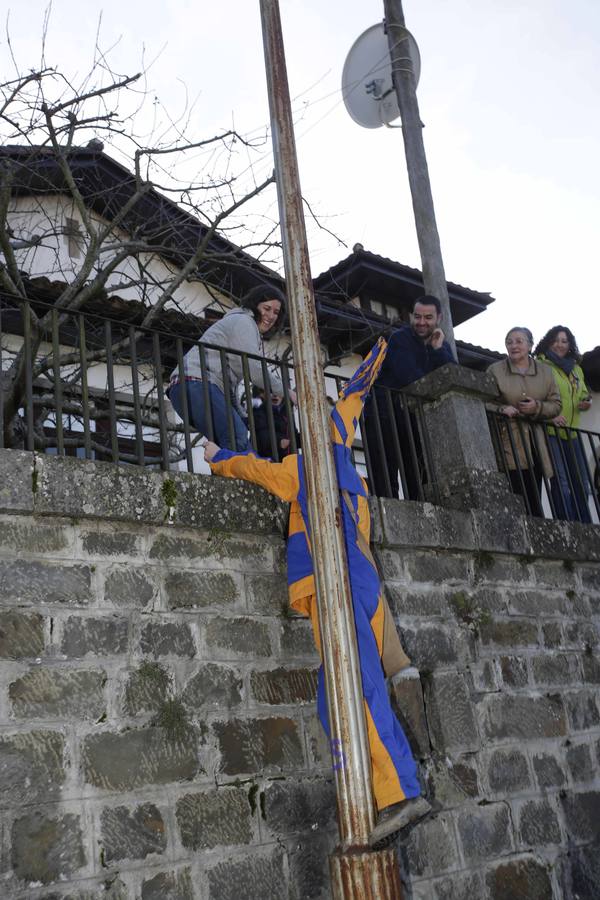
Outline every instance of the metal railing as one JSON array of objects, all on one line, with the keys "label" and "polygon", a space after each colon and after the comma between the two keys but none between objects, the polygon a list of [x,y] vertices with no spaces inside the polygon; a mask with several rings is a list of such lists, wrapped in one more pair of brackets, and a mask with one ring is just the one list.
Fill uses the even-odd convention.
[{"label": "metal railing", "polygon": [[439,500],[437,485],[432,475],[433,469],[429,437],[424,421],[422,401],[398,391],[385,387],[375,386],[365,408],[363,419],[363,444],[372,491],[377,496],[436,502]]},{"label": "metal railing", "polygon": [[531,423],[522,418],[511,419],[497,412],[488,412],[488,419],[500,471],[505,473],[515,494],[522,496],[528,515],[587,523],[600,521],[600,501],[599,497],[600,479],[600,434],[588,430],[556,426],[549,422]]},{"label": "metal railing", "polygon": [[[235,416],[240,416],[253,450],[276,461],[300,449],[302,441],[289,391],[294,385],[294,367],[289,363],[219,347],[164,330],[138,327],[125,320],[89,313],[66,311],[41,302],[28,302],[0,294],[0,447],[11,447],[167,470],[207,471],[188,391],[181,391],[180,417],[167,397],[172,376],[187,384],[184,358],[193,346],[198,348],[201,375],[197,385],[204,398],[206,436],[213,441],[215,408],[210,392],[209,353],[217,359],[229,447],[235,447]],[[600,522],[600,433],[528,422],[489,411],[488,420],[500,470],[506,474],[514,492],[522,496],[528,515],[586,522]],[[357,428],[351,456],[359,472],[367,478],[372,495],[439,502],[433,471],[432,453],[421,401],[400,391],[375,386]],[[326,371],[327,389],[333,403],[346,378]],[[283,397],[273,396],[269,373],[275,374],[283,384]],[[238,384],[231,381],[234,368],[242,374]]]},{"label": "metal railing", "polygon": [[[295,381],[293,365],[193,340],[188,336],[134,325],[125,320],[76,311],[65,311],[38,301],[30,302],[0,295],[0,372],[2,376],[0,408],[0,447],[10,447],[153,468],[206,471],[189,390],[181,390],[178,416],[168,398],[172,378],[189,386],[184,357],[194,345],[199,351],[200,374],[195,388],[203,393],[206,438],[215,439],[214,416],[219,413],[210,392],[209,351],[216,351],[229,446],[235,447],[235,416],[242,417],[252,449],[277,461],[301,447],[301,437],[290,393]],[[368,480],[371,493],[380,496],[435,500],[430,448],[419,401],[392,390],[378,387],[359,422],[352,451],[354,465]],[[345,381],[340,374],[324,373],[332,402]],[[270,384],[270,371],[283,383],[283,397],[274,396]],[[251,379],[259,367],[261,386]],[[238,383],[234,384],[233,369],[242,373]]]}]

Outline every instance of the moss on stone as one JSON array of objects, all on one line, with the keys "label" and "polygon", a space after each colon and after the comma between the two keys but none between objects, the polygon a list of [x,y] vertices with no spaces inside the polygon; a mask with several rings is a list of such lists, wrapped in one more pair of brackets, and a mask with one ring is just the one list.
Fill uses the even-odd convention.
[{"label": "moss on stone", "polygon": [[207,535],[207,542],[210,544],[212,553],[218,557],[222,557],[226,555],[227,544],[231,541],[232,535],[230,532],[215,528],[212,528]]},{"label": "moss on stone", "polygon": [[185,738],[189,736],[192,730],[192,726],[188,718],[187,710],[179,698],[173,697],[168,697],[160,703],[157,713],[156,720],[156,724],[165,731],[167,739],[172,742],[182,742]]},{"label": "moss on stone", "polygon": [[166,478],[163,482],[161,489],[161,495],[164,502],[167,507],[172,508],[176,506],[178,496],[178,492],[176,484],[174,480],[170,478]]},{"label": "moss on stone", "polygon": [[152,662],[145,660],[140,664],[137,673],[139,681],[160,691],[165,691],[169,687],[170,681],[169,675],[167,671],[162,665],[157,662]]},{"label": "moss on stone", "polygon": [[480,626],[489,622],[491,618],[489,611],[477,605],[472,596],[464,591],[460,591],[451,595],[450,600],[450,605],[457,619],[467,626],[468,630],[478,635]]}]

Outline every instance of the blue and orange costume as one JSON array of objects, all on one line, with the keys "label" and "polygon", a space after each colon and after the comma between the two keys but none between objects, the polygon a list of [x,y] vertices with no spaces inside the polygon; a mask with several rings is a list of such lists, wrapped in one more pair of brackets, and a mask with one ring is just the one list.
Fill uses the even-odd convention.
[{"label": "blue and orange costume", "polygon": [[[381,338],[342,390],[338,401],[331,413],[331,432],[339,489],[362,680],[375,802],[379,810],[421,794],[415,763],[405,735],[391,707],[385,679],[410,664],[402,648],[387,604],[383,595],[375,563],[369,549],[370,521],[366,485],[352,463],[351,446],[365,400],[384,360],[387,348],[385,341]],[[310,547],[310,535],[302,454],[290,455],[279,463],[247,453],[219,450],[212,459],[211,468],[214,474],[243,479],[261,485],[271,493],[291,504],[287,550],[289,598],[292,609],[312,620],[316,646],[321,652],[316,593]],[[319,717],[329,737],[329,730],[323,671],[322,665],[319,674],[318,705]]]}]

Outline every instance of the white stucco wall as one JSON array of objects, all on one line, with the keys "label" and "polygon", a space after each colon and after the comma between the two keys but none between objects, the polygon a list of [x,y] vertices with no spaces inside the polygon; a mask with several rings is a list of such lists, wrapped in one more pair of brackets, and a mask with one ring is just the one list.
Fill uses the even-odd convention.
[{"label": "white stucco wall", "polygon": [[[37,234],[43,238],[39,245],[15,251],[19,267],[34,277],[45,276],[51,281],[70,283],[80,271],[87,245],[82,218],[72,202],[64,195],[50,195],[42,197],[21,197],[13,199],[7,218],[17,240],[26,240]],[[107,280],[106,289],[127,300],[142,300],[150,306],[158,300],[166,286],[178,272],[177,267],[157,254],[148,253],[130,257],[117,267]],[[200,317],[204,309],[212,304],[222,308],[229,308],[233,301],[213,290],[211,294],[200,280],[190,280],[178,287],[166,305]],[[90,281],[111,256],[112,248],[118,251],[119,245],[129,237],[122,229],[115,229],[106,242],[99,264],[90,275]],[[106,222],[92,212],[92,221],[97,228],[105,227]],[[74,232],[68,221],[78,223],[78,231]]]}]

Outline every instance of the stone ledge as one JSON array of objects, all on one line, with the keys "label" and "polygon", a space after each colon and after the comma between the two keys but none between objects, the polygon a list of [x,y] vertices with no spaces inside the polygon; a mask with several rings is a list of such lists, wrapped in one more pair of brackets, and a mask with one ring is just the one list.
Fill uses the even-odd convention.
[{"label": "stone ledge", "polygon": [[373,543],[382,543],[386,546],[395,547],[399,546],[469,550],[476,550],[472,521],[469,513],[436,506],[428,502],[394,500],[387,498],[379,498],[378,533],[372,531],[371,539]]},{"label": "stone ledge", "polygon": [[590,561],[600,561],[600,527],[595,525],[584,525],[578,522],[567,522],[555,520],[543,520],[529,517],[525,517],[525,523],[529,544],[529,555],[536,557]]},{"label": "stone ledge", "polygon": [[428,548],[510,554],[525,557],[600,562],[600,526],[570,522],[538,519],[518,514],[514,508],[499,507],[496,516],[491,509],[452,510],[425,502],[395,500],[387,498],[379,498],[378,530],[372,536],[372,543],[382,547]]},{"label": "stone ledge", "polygon": [[0,511],[12,513],[33,513],[34,498],[33,489],[34,456],[32,453],[15,450],[0,449]]},{"label": "stone ledge", "polygon": [[172,513],[172,525],[212,530],[259,534],[283,533],[286,519],[286,506],[259,487],[241,482],[174,472],[159,472],[101,462],[2,449],[0,455],[0,513],[31,513],[41,516],[54,516],[125,521],[159,526],[168,522],[169,510],[165,498],[165,484],[174,492],[175,504]]},{"label": "stone ledge", "polygon": [[402,390],[406,393],[427,400],[436,400],[449,393],[470,394],[485,400],[490,400],[498,397],[498,390],[494,377],[486,372],[481,372],[461,366],[452,364],[447,364],[429,373]]},{"label": "stone ledge", "polygon": [[[15,450],[0,450],[0,513],[112,520],[153,525],[165,525],[170,511],[163,496],[165,483],[171,483],[176,496],[171,525],[226,533],[284,534],[287,506],[259,487],[236,480],[171,472],[164,473],[100,462],[44,455]],[[489,510],[455,510],[420,502],[371,498],[372,542],[377,546],[475,550],[543,558],[600,561],[600,526],[530,518],[505,507],[498,510],[498,518]]]}]

